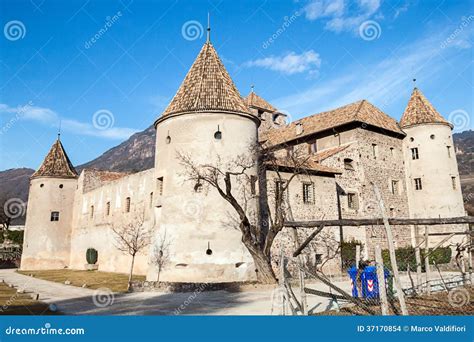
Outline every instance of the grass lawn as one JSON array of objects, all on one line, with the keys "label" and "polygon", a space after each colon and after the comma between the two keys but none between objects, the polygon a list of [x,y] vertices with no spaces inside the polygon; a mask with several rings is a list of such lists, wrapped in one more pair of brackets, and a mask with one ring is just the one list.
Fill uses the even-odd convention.
[{"label": "grass lawn", "polygon": [[[60,270],[52,270],[30,271],[26,270],[22,271],[18,271],[18,273],[26,275],[32,275],[36,278],[60,283],[64,284],[65,281],[69,281],[71,285],[81,287],[85,284],[90,289],[107,288],[114,292],[127,292],[128,274],[115,273],[96,271],[62,269]],[[145,276],[134,276],[133,280],[145,280]]]},{"label": "grass lawn", "polygon": [[49,309],[49,305],[40,301],[37,301],[31,298],[30,294],[18,293],[16,288],[10,288],[6,283],[0,283],[0,315],[54,315],[61,314],[58,312],[54,312]]}]

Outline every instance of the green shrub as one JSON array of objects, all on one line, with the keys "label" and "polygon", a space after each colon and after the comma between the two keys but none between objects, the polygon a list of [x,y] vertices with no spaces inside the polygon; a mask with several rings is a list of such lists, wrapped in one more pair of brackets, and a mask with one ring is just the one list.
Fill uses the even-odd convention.
[{"label": "green shrub", "polygon": [[8,237],[13,243],[21,245],[23,244],[23,241],[24,231],[14,230],[16,231],[9,231],[8,233]]},{"label": "green shrub", "polygon": [[88,264],[93,265],[97,262],[98,258],[98,253],[96,249],[92,248],[88,248],[86,252],[86,259],[88,263]]},{"label": "green shrub", "polygon": [[[395,250],[396,260],[400,271],[407,271],[409,265],[411,271],[416,271],[416,256],[414,247],[403,247]],[[451,248],[447,247],[440,247],[435,250],[429,249],[429,263],[433,265],[435,261],[437,264],[445,264],[450,262],[452,253]],[[391,266],[389,254],[389,250],[383,250],[382,254],[384,265],[391,270]],[[425,254],[424,249],[421,249],[421,265],[423,273],[425,270],[424,258]]]}]

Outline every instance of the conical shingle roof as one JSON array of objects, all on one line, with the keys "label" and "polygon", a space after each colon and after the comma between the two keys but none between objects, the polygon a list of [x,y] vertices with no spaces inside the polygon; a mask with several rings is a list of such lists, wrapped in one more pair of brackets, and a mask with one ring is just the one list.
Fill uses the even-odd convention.
[{"label": "conical shingle roof", "polygon": [[429,123],[439,123],[449,125],[451,126],[451,124],[441,116],[441,115],[426,98],[418,88],[414,88],[413,92],[402,117],[400,121],[400,124],[402,128],[415,125]]},{"label": "conical shingle roof", "polygon": [[59,138],[56,141],[52,146],[39,169],[31,176],[32,178],[39,177],[47,177],[70,178],[76,178],[78,175],[72,164],[69,159]]},{"label": "conical shingle roof", "polygon": [[277,109],[264,99],[256,94],[253,90],[245,99],[246,103],[248,107],[255,107],[270,112],[275,112]]},{"label": "conical shingle roof", "polygon": [[163,116],[177,113],[221,111],[243,113],[249,113],[249,111],[213,46],[210,42],[206,42],[200,52],[190,69],[180,87],[163,114]]}]

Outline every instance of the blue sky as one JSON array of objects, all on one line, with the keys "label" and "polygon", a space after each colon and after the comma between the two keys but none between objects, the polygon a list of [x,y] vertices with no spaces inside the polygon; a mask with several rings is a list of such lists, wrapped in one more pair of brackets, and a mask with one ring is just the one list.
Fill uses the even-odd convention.
[{"label": "blue sky", "polygon": [[441,113],[454,122],[457,131],[473,128],[473,59],[472,48],[474,13],[469,1],[433,1],[325,0],[303,1],[175,1],[125,0],[118,1],[0,0],[0,21],[3,31],[0,41],[0,170],[18,167],[38,167],[54,140],[61,120],[63,142],[72,161],[77,165],[88,161],[152,124],[164,109],[176,91],[205,40],[208,11],[211,16],[211,39],[242,95],[247,95],[253,83],[257,92],[294,120],[365,98],[396,119],[400,119],[413,87],[412,79]]}]

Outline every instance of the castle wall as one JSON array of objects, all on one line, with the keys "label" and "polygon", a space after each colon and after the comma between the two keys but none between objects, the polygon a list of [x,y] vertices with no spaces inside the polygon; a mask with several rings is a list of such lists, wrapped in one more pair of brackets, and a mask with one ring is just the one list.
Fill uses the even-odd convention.
[{"label": "castle wall", "polygon": [[[285,194],[285,202],[284,206],[285,214],[288,220],[298,220],[337,219],[337,208],[336,185],[334,176],[328,176],[313,174],[301,174],[292,179]],[[302,254],[307,267],[311,269],[324,263],[323,271],[330,273],[338,272],[339,258],[337,250],[339,244],[338,227],[326,227],[305,249]],[[296,274],[296,259],[291,256],[296,249],[293,228],[284,228],[277,236],[272,247],[272,261],[275,273],[279,273],[279,265],[282,248],[285,255],[289,260],[288,267],[292,274]],[[275,195],[276,183],[279,179],[278,174],[274,171],[267,171],[267,194],[271,217],[275,218]],[[307,228],[298,228],[297,232],[298,244],[302,243],[311,233],[315,229]],[[311,193],[312,201],[305,203],[303,199],[303,183],[313,184]],[[291,173],[280,172],[282,179],[288,181],[292,175]]]},{"label": "castle wall", "polygon": [[[404,144],[404,151],[406,163],[406,181],[408,189],[408,198],[410,209],[410,216],[414,218],[439,218],[464,216],[465,212],[457,163],[451,129],[447,124],[425,124],[409,127],[404,129],[407,134]],[[446,233],[466,231],[468,225],[440,225],[438,226],[430,226],[429,233]],[[434,236],[429,238],[430,246],[435,245],[446,236]],[[462,240],[464,236],[455,236],[445,244],[458,243]],[[421,179],[422,190],[416,190],[415,182],[416,177]],[[418,148],[418,159],[412,159],[412,148]],[[420,235],[424,236],[424,227],[418,227]],[[452,178],[454,176],[454,185]]]},{"label": "castle wall", "polygon": [[[239,168],[232,164],[240,156],[244,155],[252,160],[251,146],[257,141],[257,125],[254,120],[244,116],[227,113],[198,113],[180,115],[160,121],[157,126],[157,155],[155,163],[155,180],[158,188],[162,183],[162,195],[156,197],[157,214],[160,218],[157,227],[157,236],[161,238],[166,235],[169,247],[167,261],[160,275],[160,280],[167,281],[219,282],[226,281],[242,281],[255,279],[253,259],[241,241],[241,236],[235,211],[229,203],[223,199],[215,189],[204,184],[196,191],[196,180],[190,182],[189,175],[178,154],[188,157],[195,164],[218,165],[221,170],[238,170]],[[256,217],[256,197],[248,195],[249,187],[242,184],[237,184],[234,178],[232,191],[242,204],[244,187],[248,197],[247,209],[251,217]],[[158,278],[156,267],[150,267],[147,277],[152,282]],[[255,165],[245,172],[249,175],[257,175],[257,170]],[[215,134],[218,128],[222,135],[221,139],[216,139]]]},{"label": "castle wall", "polygon": [[[69,265],[74,192],[77,186],[77,179],[71,178],[58,178],[42,177],[31,179],[30,184],[28,203],[28,209],[25,226],[24,240],[21,264],[20,269],[25,270],[60,269]],[[51,212],[59,212],[59,220],[55,221],[51,221]]]},{"label": "castle wall", "polygon": [[[86,249],[95,248],[98,252],[98,266],[100,271],[128,273],[130,268],[131,256],[122,252],[117,249],[116,235],[112,230],[113,226],[118,227],[127,223],[140,220],[144,217],[144,228],[153,229],[154,219],[151,194],[154,189],[153,175],[155,170],[151,169],[102,183],[100,172],[86,170],[80,175],[78,188],[75,193],[73,229],[71,239],[71,249],[70,268],[83,270],[86,263]],[[148,257],[149,249],[148,248],[137,255],[134,267],[134,274],[145,275],[148,268]],[[127,197],[130,197],[130,213],[126,209]],[[110,202],[110,211],[106,208]]]}]

